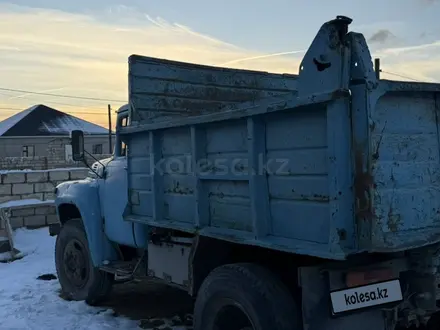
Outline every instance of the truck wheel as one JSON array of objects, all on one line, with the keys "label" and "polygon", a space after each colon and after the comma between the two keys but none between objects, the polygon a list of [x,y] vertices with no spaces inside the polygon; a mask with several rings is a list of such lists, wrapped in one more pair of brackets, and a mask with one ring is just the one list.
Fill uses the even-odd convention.
[{"label": "truck wheel", "polygon": [[297,330],[302,329],[297,307],[290,292],[276,276],[266,269],[255,264],[231,264],[222,266],[212,271],[204,281],[198,293],[194,313],[194,330]]},{"label": "truck wheel", "polygon": [[56,240],[55,253],[55,258],[56,268],[63,296],[68,300],[85,301],[90,305],[94,305],[105,299],[110,292],[113,282],[113,276],[94,267],[90,255],[86,234],[81,219],[71,219],[63,225]]}]

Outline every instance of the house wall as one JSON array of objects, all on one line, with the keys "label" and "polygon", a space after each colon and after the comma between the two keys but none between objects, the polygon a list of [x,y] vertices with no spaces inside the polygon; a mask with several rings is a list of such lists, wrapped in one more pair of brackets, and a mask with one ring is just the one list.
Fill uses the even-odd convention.
[{"label": "house wall", "polygon": [[[43,156],[48,157],[52,156],[65,158],[65,145],[70,144],[70,138],[68,137],[44,136],[46,137],[0,137],[0,158],[5,157],[23,157],[23,146],[34,146],[34,156]],[[93,145],[102,144],[102,154],[109,154],[109,140],[107,135],[101,135],[99,136],[85,136],[84,138],[86,151],[93,154]],[[114,146],[114,136],[112,144]]]},{"label": "house wall", "polygon": [[[12,157],[0,158],[0,174],[2,170],[43,170],[63,168],[69,167],[70,168],[84,168],[87,166],[82,162],[66,161],[65,159],[59,160],[49,157],[39,156],[34,157]],[[95,158],[93,158],[88,155],[86,157],[87,164],[90,166],[97,160],[101,160],[112,156],[109,154],[101,154],[97,155],[91,155]]]},{"label": "house wall", "polygon": [[[84,167],[83,162],[75,162],[66,159],[65,146],[70,144],[70,139],[67,137],[55,137],[0,137],[0,170],[8,170],[31,169],[38,170],[65,167]],[[99,160],[110,157],[108,136],[85,136],[85,150],[90,153]],[[23,146],[34,146],[34,156],[23,157]],[[93,146],[98,144],[102,144],[102,154],[98,154],[94,153]],[[89,165],[95,161],[92,157],[87,156]],[[113,136],[112,147],[115,140]]]}]

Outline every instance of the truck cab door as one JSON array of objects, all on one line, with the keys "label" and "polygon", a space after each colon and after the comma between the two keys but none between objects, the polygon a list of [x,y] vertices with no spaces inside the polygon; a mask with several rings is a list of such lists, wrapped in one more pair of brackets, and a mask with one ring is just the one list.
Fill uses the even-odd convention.
[{"label": "truck cab door", "polygon": [[[107,164],[106,171],[105,180],[104,180],[101,204],[105,222],[104,225],[106,235],[112,241],[123,245],[142,248],[147,245],[147,230],[144,226],[130,222],[124,220],[124,213],[128,205],[128,180],[127,167],[126,148],[124,142],[120,139],[119,134],[116,134],[115,149],[114,155],[112,161]],[[117,130],[123,125],[127,123],[128,112],[121,114],[118,113]]]}]

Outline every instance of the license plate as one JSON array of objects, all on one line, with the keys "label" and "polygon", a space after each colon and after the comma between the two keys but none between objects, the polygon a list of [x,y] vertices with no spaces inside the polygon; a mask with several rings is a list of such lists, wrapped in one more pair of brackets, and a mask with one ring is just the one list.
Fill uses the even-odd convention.
[{"label": "license plate", "polygon": [[400,282],[399,279],[388,281],[353,288],[335,291],[330,293],[333,313],[336,314],[381,305],[401,301],[403,300],[402,292],[401,289]]}]

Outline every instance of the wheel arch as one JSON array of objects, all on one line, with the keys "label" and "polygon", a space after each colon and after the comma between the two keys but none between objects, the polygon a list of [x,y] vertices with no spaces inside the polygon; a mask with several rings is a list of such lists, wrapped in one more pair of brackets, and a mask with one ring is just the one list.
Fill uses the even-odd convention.
[{"label": "wheel arch", "polygon": [[95,267],[102,266],[105,260],[111,261],[118,260],[118,253],[114,247],[105,235],[103,227],[104,221],[100,215],[99,205],[97,206],[92,203],[83,205],[65,201],[58,201],[56,209],[61,226],[62,226],[70,220],[73,219],[79,219],[81,222],[85,230],[92,260]]},{"label": "wheel arch", "polygon": [[316,258],[312,258],[305,256],[294,255],[286,252],[276,251],[265,248],[230,242],[203,236],[196,236],[191,255],[189,274],[190,274],[190,283],[189,292],[192,296],[196,296],[204,280],[214,269],[223,265],[237,263],[253,263],[271,270],[284,283],[295,298],[300,299],[298,268],[305,264],[312,264],[321,262]]},{"label": "wheel arch", "polygon": [[63,225],[68,221],[72,219],[81,219],[82,222],[82,217],[80,211],[76,205],[72,203],[63,203],[59,205],[58,205],[57,209],[58,215],[59,220],[61,225]]}]

